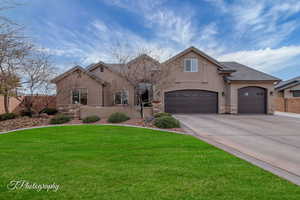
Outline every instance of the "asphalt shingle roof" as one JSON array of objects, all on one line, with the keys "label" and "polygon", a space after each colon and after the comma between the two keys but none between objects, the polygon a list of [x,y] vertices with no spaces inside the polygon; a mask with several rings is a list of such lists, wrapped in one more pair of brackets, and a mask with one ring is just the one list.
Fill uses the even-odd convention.
[{"label": "asphalt shingle roof", "polygon": [[234,72],[230,75],[232,76],[227,77],[228,80],[236,80],[253,81],[251,80],[260,81],[279,81],[280,79],[260,71],[254,69],[239,63],[235,62],[220,62],[224,67],[226,69],[236,70],[236,72]]},{"label": "asphalt shingle roof", "polygon": [[292,79],[284,81],[282,81],[274,87],[277,89],[278,88],[282,88],[287,86],[292,85],[299,83],[300,85],[300,76],[298,77],[296,77]]}]

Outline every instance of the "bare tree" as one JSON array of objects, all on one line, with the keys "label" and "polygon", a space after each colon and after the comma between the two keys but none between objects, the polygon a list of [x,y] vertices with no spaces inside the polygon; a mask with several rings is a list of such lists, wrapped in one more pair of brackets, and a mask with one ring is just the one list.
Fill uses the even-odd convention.
[{"label": "bare tree", "polygon": [[[0,92],[4,97],[4,104],[5,112],[9,112],[9,97],[15,95],[18,88],[21,86],[20,79],[18,72],[21,67],[23,60],[29,53],[33,46],[28,42],[24,36],[23,31],[24,28],[6,17],[4,15],[0,15],[0,85]],[[15,7],[19,5],[14,1],[5,0],[1,0],[0,8],[0,12],[1,12]]]},{"label": "bare tree", "polygon": [[[124,79],[134,88],[137,104],[140,108],[141,118],[145,115],[143,114],[145,104],[151,104],[153,98],[153,94],[162,89],[171,83],[168,75],[170,74],[170,66],[166,65],[159,62],[161,60],[160,55],[163,50],[159,49],[155,49],[155,50],[144,47],[145,48],[137,48],[136,52],[131,51],[118,44],[112,50],[112,55],[120,64],[120,68],[119,72]],[[146,102],[144,96],[146,91],[148,92]]]},{"label": "bare tree", "polygon": [[39,110],[34,110],[34,104],[37,99],[37,97],[42,95],[47,97],[51,93],[51,89],[53,89],[53,86],[50,81],[53,79],[56,74],[56,68],[51,64],[50,57],[46,54],[39,50],[31,52],[31,55],[26,58],[22,63],[22,67],[19,71],[21,79],[22,88],[24,92],[28,95],[22,102],[26,110],[31,113],[32,111],[39,112]]},{"label": "bare tree", "polygon": [[32,48],[32,45],[24,40],[24,37],[21,36],[19,28],[12,27],[9,25],[2,25],[0,32],[0,64],[1,86],[1,92],[4,97],[4,103],[5,111],[8,112],[9,97],[17,90],[20,85],[19,81],[21,77],[18,77],[18,72],[21,68],[21,65],[24,59],[29,53]]},{"label": "bare tree", "polygon": [[[12,21],[3,15],[0,15],[0,88],[0,92],[4,97],[4,102],[5,112],[9,112],[9,97],[13,96],[20,100],[24,104],[25,108],[31,111],[35,95],[43,93],[46,94],[54,87],[50,84],[50,80],[54,75],[56,70],[52,66],[48,55],[41,49],[36,48],[24,33],[25,28]],[[1,3],[0,8],[0,12],[17,7],[19,4],[12,0],[0,0]],[[25,93],[29,94],[29,97],[24,99],[19,97]]]}]

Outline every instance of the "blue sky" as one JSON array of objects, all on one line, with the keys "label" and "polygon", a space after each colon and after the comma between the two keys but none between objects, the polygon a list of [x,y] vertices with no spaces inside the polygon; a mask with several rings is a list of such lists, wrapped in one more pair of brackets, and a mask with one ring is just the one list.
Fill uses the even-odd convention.
[{"label": "blue sky", "polygon": [[113,62],[111,54],[113,46],[120,43],[129,50],[146,48],[151,50],[153,54],[159,55],[162,60],[181,51],[190,46],[194,46],[221,61],[237,61],[284,79],[300,76],[300,0],[294,0],[178,0],[56,0],[22,0],[24,5],[4,13],[19,23],[26,25],[28,33],[39,46],[44,48],[52,55],[56,65],[63,71],[77,64],[85,66],[98,61]]}]

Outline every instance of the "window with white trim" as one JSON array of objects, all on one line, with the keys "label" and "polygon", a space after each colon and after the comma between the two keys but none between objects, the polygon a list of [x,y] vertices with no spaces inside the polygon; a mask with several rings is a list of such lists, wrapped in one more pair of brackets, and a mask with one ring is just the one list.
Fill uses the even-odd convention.
[{"label": "window with white trim", "polygon": [[116,92],[114,96],[114,103],[118,105],[124,105],[128,104],[128,98],[129,94],[128,96],[128,91],[119,91],[121,92]]},{"label": "window with white trim", "polygon": [[198,60],[195,58],[186,58],[188,59],[184,59],[184,72],[198,72]]},{"label": "window with white trim", "polygon": [[87,89],[85,88],[76,88],[72,90],[72,104],[78,104],[87,105]]}]

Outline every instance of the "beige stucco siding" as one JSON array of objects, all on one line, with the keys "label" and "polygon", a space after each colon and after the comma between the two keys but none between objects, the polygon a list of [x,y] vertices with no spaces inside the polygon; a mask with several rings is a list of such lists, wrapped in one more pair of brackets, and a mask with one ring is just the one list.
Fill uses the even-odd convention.
[{"label": "beige stucco siding", "polygon": [[300,85],[298,85],[293,87],[292,87],[284,90],[284,98],[295,98],[300,99],[300,97],[293,97],[293,95],[291,91],[292,90],[300,90]]},{"label": "beige stucco siding", "polygon": [[[204,58],[193,52],[191,52],[186,54],[167,64],[170,69],[170,76],[169,78],[171,82],[163,89],[161,98],[163,105],[164,105],[164,93],[169,91],[191,89],[195,89],[211,91],[217,92],[218,94],[219,113],[225,113],[225,98],[222,94],[222,92],[225,92],[225,84],[222,75],[218,74],[217,66]],[[198,72],[184,72],[184,58],[194,58],[198,59]],[[164,110],[164,106],[163,107],[162,110]]]},{"label": "beige stucco siding", "polygon": [[262,83],[254,83],[248,82],[250,83],[244,82],[233,82],[229,85],[230,89],[230,93],[226,95],[230,95],[229,99],[230,99],[229,105],[230,109],[230,113],[234,114],[238,113],[238,91],[240,88],[247,87],[258,87],[265,88],[267,93],[267,114],[273,114],[275,110],[275,104],[274,99],[276,96],[274,90],[274,85],[272,82]]},{"label": "beige stucco siding", "polygon": [[75,71],[67,76],[56,83],[57,89],[57,103],[58,105],[62,105],[71,104],[71,92],[73,88],[86,88],[87,90],[88,96],[87,100],[88,105],[94,106],[92,105],[98,106],[102,105],[102,85],[84,73],[83,72],[79,72],[79,73]]},{"label": "beige stucco siding", "polygon": [[104,90],[104,106],[112,106],[114,103],[114,95],[115,93],[123,90],[123,91],[127,91],[129,96],[129,105],[134,105],[134,90],[133,86],[129,84],[126,80],[119,75],[117,73],[113,72],[105,67],[103,67],[103,71],[100,70],[101,66],[99,66],[92,71],[90,71],[103,80],[108,83],[105,87]]}]

